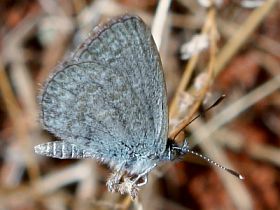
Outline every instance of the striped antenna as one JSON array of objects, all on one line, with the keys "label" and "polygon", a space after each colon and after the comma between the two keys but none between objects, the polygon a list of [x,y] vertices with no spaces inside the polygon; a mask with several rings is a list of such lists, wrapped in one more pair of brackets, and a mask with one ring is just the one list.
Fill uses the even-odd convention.
[{"label": "striped antenna", "polygon": [[196,156],[197,156],[211,164],[212,164],[221,169],[224,170],[233,175],[241,180],[245,179],[242,175],[235,171],[231,169],[229,169],[221,165],[207,157],[199,153],[195,152],[191,150],[188,150],[188,152]]}]

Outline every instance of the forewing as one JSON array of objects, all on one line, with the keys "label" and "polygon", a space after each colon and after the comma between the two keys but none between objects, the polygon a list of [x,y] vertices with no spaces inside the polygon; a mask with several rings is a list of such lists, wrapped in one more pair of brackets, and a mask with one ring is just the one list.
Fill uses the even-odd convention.
[{"label": "forewing", "polygon": [[134,134],[141,123],[145,114],[143,109],[141,109],[141,103],[131,86],[128,85],[126,78],[120,77],[119,72],[110,67],[99,64],[95,62],[79,62],[62,66],[51,78],[45,86],[41,99],[41,116],[42,122],[46,129],[62,139],[78,145],[82,145],[86,144],[93,153],[97,153],[102,158],[106,158],[117,152],[125,158],[129,157],[128,151],[133,151],[129,144],[125,144]]},{"label": "forewing", "polygon": [[74,55],[75,60],[80,61],[93,60],[104,65],[112,67],[117,73],[124,80],[131,89],[131,94],[134,97],[123,99],[130,101],[129,105],[126,107],[125,114],[130,123],[127,127],[128,131],[131,135],[126,140],[126,144],[135,149],[137,153],[144,153],[145,149],[150,152],[160,153],[165,150],[168,128],[166,93],[165,84],[162,67],[159,55],[150,31],[144,23],[139,17],[126,15],[119,18],[114,19],[105,25],[96,28],[91,36],[80,48]]},{"label": "forewing", "polygon": [[[123,16],[110,22],[95,31],[91,37],[85,42],[75,54],[72,61],[66,62],[58,68],[45,85],[41,98],[41,120],[46,129],[62,139],[65,143],[61,147],[68,142],[72,145],[76,145],[89,156],[98,158],[107,162],[119,165],[132,157],[163,153],[165,148],[167,136],[167,113],[165,84],[160,59],[150,32],[140,18],[131,16]],[[39,147],[43,152],[46,147]]]}]

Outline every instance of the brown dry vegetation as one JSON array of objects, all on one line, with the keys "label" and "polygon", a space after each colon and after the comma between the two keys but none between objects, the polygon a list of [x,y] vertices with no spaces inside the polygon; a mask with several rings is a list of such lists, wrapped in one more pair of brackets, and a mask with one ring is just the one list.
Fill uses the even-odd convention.
[{"label": "brown dry vegetation", "polygon": [[[38,1],[1,0],[0,5],[0,54],[0,209],[19,210],[29,209],[56,210],[77,209],[81,210],[98,209],[159,209],[163,210],[200,209],[212,210],[216,209],[273,210],[280,209],[280,91],[280,3],[275,0],[266,0],[261,7],[248,9],[241,6],[241,1],[226,1],[219,7],[204,8],[194,0],[175,0],[168,6],[168,1],[112,0],[62,0]],[[127,12],[141,16],[146,23],[151,26],[155,37],[159,42],[167,86],[170,116],[170,137],[181,127],[175,126],[182,120],[186,123],[206,104],[210,104],[222,94],[227,94],[226,99],[216,107],[190,125],[186,130],[186,134],[190,136],[190,142],[195,148],[223,165],[236,170],[246,178],[242,181],[221,170],[211,167],[192,157],[186,157],[186,161],[164,165],[149,175],[149,182],[141,191],[139,198],[132,202],[129,197],[108,192],[105,185],[109,172],[106,166],[101,165],[92,160],[58,160],[35,155],[32,146],[55,138],[40,128],[37,117],[39,108],[36,100],[41,84],[48,76],[56,65],[83,40],[95,25],[108,19]],[[180,56],[180,47],[194,35],[201,32],[208,34],[210,41],[209,48],[197,56],[193,55],[188,61],[181,61]],[[201,87],[195,88],[194,83],[201,83]],[[180,141],[185,137],[181,134],[177,140]]]}]

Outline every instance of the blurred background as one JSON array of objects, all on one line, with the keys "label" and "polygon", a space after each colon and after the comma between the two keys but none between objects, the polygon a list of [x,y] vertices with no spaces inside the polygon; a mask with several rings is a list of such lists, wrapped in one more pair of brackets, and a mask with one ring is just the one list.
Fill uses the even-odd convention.
[{"label": "blurred background", "polygon": [[[0,182],[0,210],[60,210],[77,209],[81,210],[100,209],[157,209],[161,210],[206,209],[232,209],[257,210],[280,209],[280,91],[280,2],[275,0],[233,0],[172,0],[56,0],[0,0],[0,7]],[[240,180],[226,172],[216,168],[193,157],[186,157],[185,161],[165,164],[149,174],[149,183],[141,189],[139,197],[136,201],[131,201],[130,197],[108,192],[105,183],[110,171],[107,167],[92,160],[59,160],[35,155],[33,149],[34,145],[56,139],[52,135],[42,129],[38,119],[39,106],[37,99],[42,84],[55,67],[77,47],[88,35],[94,26],[111,18],[126,13],[139,15],[151,29],[162,59],[167,87],[170,119],[170,138],[178,130],[181,120],[188,121],[199,111],[210,105],[223,94],[227,96],[221,103],[188,126],[185,132],[176,139],[179,143],[187,135],[194,150],[202,153],[223,165],[240,172],[246,180]]]}]

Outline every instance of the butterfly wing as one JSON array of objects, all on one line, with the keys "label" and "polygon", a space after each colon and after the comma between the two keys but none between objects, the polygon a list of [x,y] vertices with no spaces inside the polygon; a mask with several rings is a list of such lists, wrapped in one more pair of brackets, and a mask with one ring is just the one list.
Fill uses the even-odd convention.
[{"label": "butterfly wing", "polygon": [[165,150],[168,130],[166,96],[165,84],[159,55],[150,32],[141,19],[137,17],[127,15],[113,20],[95,30],[93,34],[75,53],[71,62],[66,63],[59,67],[46,84],[41,99],[42,110],[41,117],[44,127],[66,142],[77,145],[82,145],[87,154],[92,153],[99,159],[104,159],[116,163],[121,160],[125,160],[134,156],[148,156],[152,154],[160,154]]},{"label": "butterfly wing", "polygon": [[[142,107],[145,111],[146,115],[150,115],[143,122],[147,123],[146,125],[146,129],[139,129],[140,132],[147,131],[152,131],[152,134],[149,133],[153,139],[151,143],[157,151],[161,151],[165,149],[168,127],[166,89],[160,57],[149,28],[145,24],[140,18],[135,16],[126,15],[112,20],[108,23],[100,27],[95,28],[92,35],[80,48],[75,54],[74,57],[78,60],[95,60],[99,62],[113,67],[123,71],[140,100],[145,101]],[[138,133],[137,139],[138,138],[145,133]]]}]

